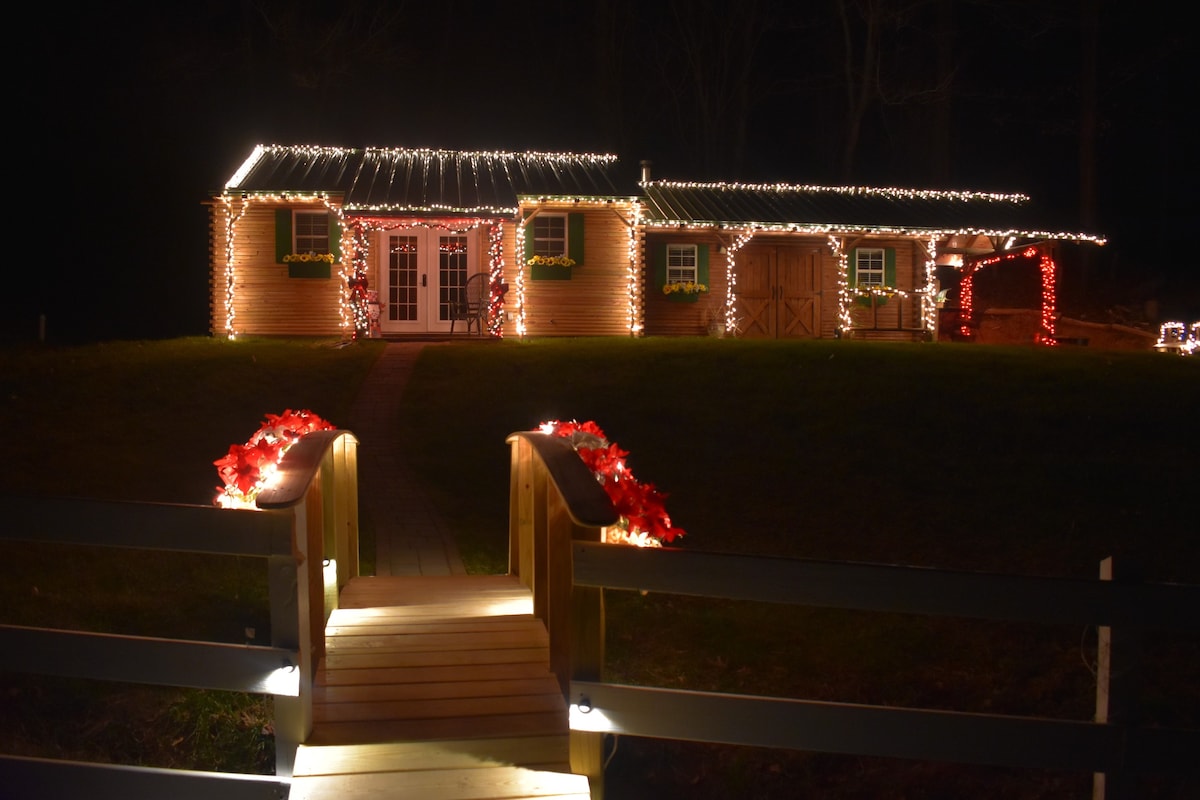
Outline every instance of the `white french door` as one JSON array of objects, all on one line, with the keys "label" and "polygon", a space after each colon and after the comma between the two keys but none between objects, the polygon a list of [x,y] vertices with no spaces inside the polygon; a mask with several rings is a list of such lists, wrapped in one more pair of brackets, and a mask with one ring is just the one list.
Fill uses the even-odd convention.
[{"label": "white french door", "polygon": [[419,227],[382,231],[378,245],[381,318],[381,330],[385,333],[449,332],[451,326],[450,311],[475,262],[475,231],[456,232]]}]

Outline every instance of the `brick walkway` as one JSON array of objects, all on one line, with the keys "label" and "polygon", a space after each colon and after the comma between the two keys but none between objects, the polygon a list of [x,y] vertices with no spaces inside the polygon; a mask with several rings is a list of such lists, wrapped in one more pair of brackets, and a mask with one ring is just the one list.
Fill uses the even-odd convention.
[{"label": "brick walkway", "polygon": [[362,521],[373,526],[376,533],[376,576],[386,576],[466,574],[455,540],[444,521],[440,519],[395,442],[394,422],[399,400],[421,348],[440,344],[421,342],[393,342],[388,344],[369,374],[351,410],[349,429],[358,438],[359,492],[359,514]]}]

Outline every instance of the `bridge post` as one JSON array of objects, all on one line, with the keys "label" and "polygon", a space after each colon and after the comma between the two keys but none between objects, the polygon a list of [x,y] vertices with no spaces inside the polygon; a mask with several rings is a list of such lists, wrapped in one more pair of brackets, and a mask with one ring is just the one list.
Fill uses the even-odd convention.
[{"label": "bridge post", "polygon": [[[605,616],[603,587],[573,586],[571,594],[570,622],[571,626],[571,680],[599,682],[603,680],[603,668],[605,653]],[[569,735],[569,753],[572,772],[588,776],[592,800],[602,800],[604,796],[604,774],[603,751],[604,733],[570,730]],[[576,529],[577,538],[594,538],[595,529]],[[567,697],[568,706],[579,702],[579,698]],[[580,532],[591,536],[579,536]]]},{"label": "bridge post", "polygon": [[[1134,627],[1128,626],[1115,630],[1109,626],[1099,626],[1097,644],[1097,681],[1095,722],[1120,726],[1137,724],[1137,675],[1140,659],[1139,631]],[[1130,773],[1118,770],[1093,774],[1093,800],[1132,800],[1136,796]],[[1133,564],[1123,562],[1118,570],[1114,564],[1114,559],[1110,556],[1100,562],[1100,580],[1137,581],[1140,577],[1140,570]]]},{"label": "bridge post", "polygon": [[310,565],[308,561],[309,540],[307,503],[301,502],[292,507],[293,519],[293,554],[289,556],[274,556],[269,559],[269,587],[271,622],[271,641],[273,646],[294,650],[299,653],[299,663],[291,667],[299,672],[297,696],[274,696],[273,701],[273,720],[276,754],[276,776],[292,777],[297,747],[307,739],[312,729],[312,671],[310,667],[312,653],[310,617]]}]

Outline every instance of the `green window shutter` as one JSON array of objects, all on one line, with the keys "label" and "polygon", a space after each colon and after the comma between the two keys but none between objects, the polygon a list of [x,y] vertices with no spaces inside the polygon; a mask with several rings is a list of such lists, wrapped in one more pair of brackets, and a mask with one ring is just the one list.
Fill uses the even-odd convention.
[{"label": "green window shutter", "polygon": [[704,244],[699,244],[697,247],[697,282],[711,288],[709,277],[710,273],[709,266],[709,246]]},{"label": "green window shutter", "polygon": [[578,267],[584,265],[584,214],[580,212],[568,213],[568,255]]},{"label": "green window shutter", "polygon": [[666,284],[667,276],[667,246],[665,242],[655,245],[652,252],[653,286],[659,288]]},{"label": "green window shutter", "polygon": [[284,257],[290,254],[293,246],[292,239],[292,213],[290,209],[282,208],[275,211],[276,263],[284,263]]},{"label": "green window shutter", "polygon": [[341,263],[341,257],[340,245],[341,227],[336,214],[330,213],[329,218],[329,238],[330,252],[334,257],[334,263]]},{"label": "green window shutter", "polygon": [[896,288],[896,253],[894,248],[885,248],[884,255],[885,262],[884,267],[884,284],[890,287]]},{"label": "green window shutter", "polygon": [[847,286],[852,289],[857,286],[856,273],[857,253],[857,249],[850,249],[847,265]]},{"label": "green window shutter", "polygon": [[532,224],[527,224],[524,230],[524,261],[527,263],[534,254],[535,248],[535,243],[534,228]]}]

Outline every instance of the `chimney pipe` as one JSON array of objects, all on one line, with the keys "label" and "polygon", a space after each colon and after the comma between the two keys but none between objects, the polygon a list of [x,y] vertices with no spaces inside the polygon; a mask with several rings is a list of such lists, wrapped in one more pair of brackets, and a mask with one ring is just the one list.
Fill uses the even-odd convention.
[{"label": "chimney pipe", "polygon": [[641,170],[641,183],[648,183],[651,179],[651,171],[652,161],[648,160],[643,160],[640,162]]}]

